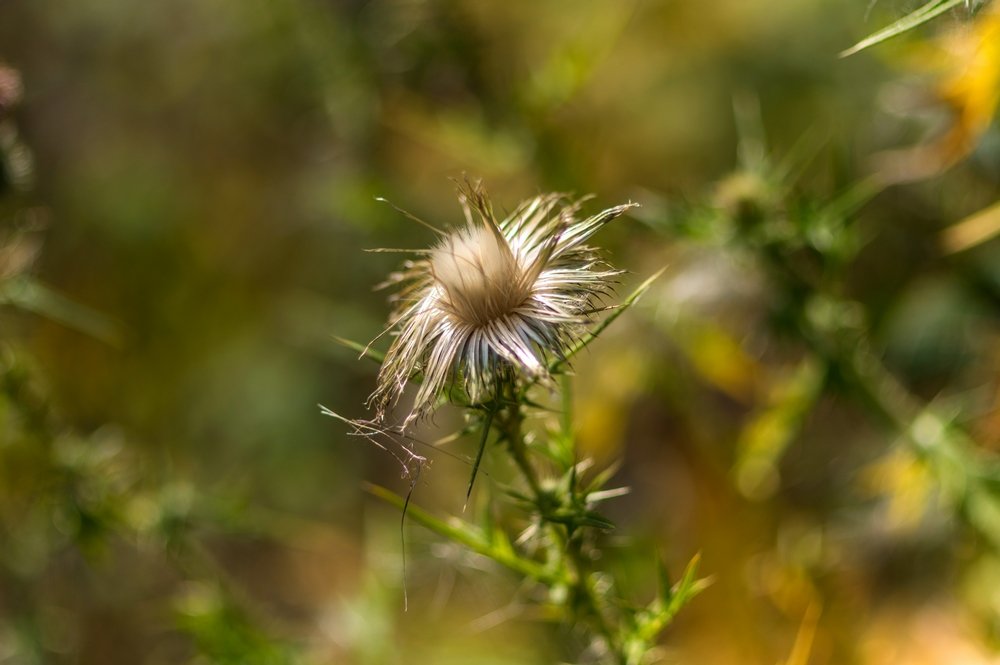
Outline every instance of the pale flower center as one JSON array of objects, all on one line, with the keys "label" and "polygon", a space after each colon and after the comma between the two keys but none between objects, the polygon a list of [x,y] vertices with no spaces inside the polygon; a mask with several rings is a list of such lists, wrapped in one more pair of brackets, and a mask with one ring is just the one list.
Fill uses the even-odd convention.
[{"label": "pale flower center", "polygon": [[510,248],[496,230],[480,225],[465,228],[449,236],[437,247],[432,250],[430,261],[433,276],[444,292],[443,304],[451,314],[465,324],[482,326],[512,311],[523,303],[529,294],[530,285],[524,285],[523,272]]}]

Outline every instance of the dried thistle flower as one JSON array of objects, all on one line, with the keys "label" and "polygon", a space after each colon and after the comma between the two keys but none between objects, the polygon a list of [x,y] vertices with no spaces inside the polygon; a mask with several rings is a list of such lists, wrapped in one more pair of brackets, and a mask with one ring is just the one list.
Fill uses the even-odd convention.
[{"label": "dried thistle flower", "polygon": [[421,252],[422,258],[409,261],[382,286],[400,286],[394,298],[397,304],[387,330],[397,333],[380,369],[377,388],[369,400],[381,421],[413,376],[423,375],[408,422],[430,411],[437,396],[448,386],[459,384],[474,404],[489,398],[500,380],[520,375],[536,379],[547,378],[550,358],[561,357],[567,348],[582,335],[600,297],[607,293],[618,271],[605,264],[585,241],[605,224],[636,204],[613,207],[581,221],[575,217],[583,200],[571,201],[565,194],[549,193],[522,202],[510,215],[498,222],[482,185],[468,182],[459,185],[459,199],[466,216],[466,226],[448,233],[438,231],[442,238],[432,249]]}]

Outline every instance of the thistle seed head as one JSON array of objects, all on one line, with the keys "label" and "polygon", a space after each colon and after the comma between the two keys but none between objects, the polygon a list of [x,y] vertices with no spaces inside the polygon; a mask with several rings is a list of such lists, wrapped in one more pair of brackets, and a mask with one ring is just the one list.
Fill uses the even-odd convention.
[{"label": "thistle seed head", "polygon": [[467,226],[446,237],[431,252],[430,266],[431,274],[442,291],[440,303],[456,321],[472,326],[483,326],[513,310],[530,296],[530,284],[524,284],[524,276],[516,258],[502,235],[483,225]]},{"label": "thistle seed head", "polygon": [[381,421],[412,378],[420,374],[421,382],[408,422],[430,411],[438,395],[449,385],[460,385],[474,404],[492,396],[500,377],[547,378],[550,359],[561,356],[585,331],[599,297],[607,293],[618,272],[600,260],[595,251],[583,244],[592,234],[635,204],[620,205],[579,221],[576,217],[581,201],[571,201],[563,194],[544,194],[522,202],[510,215],[498,221],[480,183],[461,183],[458,196],[466,217],[465,226],[449,233],[419,259],[408,262],[385,283],[400,288],[394,298],[397,304],[388,329],[396,335],[382,364],[377,387],[369,401]]}]

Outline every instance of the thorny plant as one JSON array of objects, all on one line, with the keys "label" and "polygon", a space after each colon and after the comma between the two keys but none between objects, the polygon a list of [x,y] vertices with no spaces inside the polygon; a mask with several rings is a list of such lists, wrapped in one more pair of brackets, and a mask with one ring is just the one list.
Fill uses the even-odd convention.
[{"label": "thorny plant", "polygon": [[[824,394],[839,392],[851,397],[893,436],[897,449],[904,451],[932,480],[942,507],[958,518],[994,552],[1000,552],[1000,458],[965,431],[955,407],[919,398],[889,369],[870,340],[876,338],[862,303],[850,297],[849,279],[863,246],[858,212],[888,186],[876,175],[827,202],[817,202],[797,190],[794,174],[801,170],[806,142],[779,163],[765,154],[762,124],[751,108],[736,108],[741,133],[739,170],[719,184],[712,204],[687,210],[661,228],[671,239],[725,247],[750,261],[763,275],[772,309],[771,320],[775,332],[800,345],[805,352],[799,367],[793,422],[780,445],[771,445],[770,450],[742,450],[736,473],[762,462],[774,467],[808,412]],[[942,244],[947,248],[947,230]]]},{"label": "thorny plant", "polygon": [[[615,526],[595,509],[601,502],[625,494],[628,488],[607,488],[615,467],[593,472],[591,460],[580,460],[574,437],[569,362],[648,289],[654,275],[615,308],[601,305],[618,274],[584,243],[600,228],[634,204],[619,205],[582,220],[576,217],[581,204],[560,194],[545,194],[525,201],[504,218],[498,220],[480,183],[462,182],[458,190],[467,225],[452,232],[436,231],[439,243],[391,277],[387,284],[401,287],[389,328],[396,335],[386,355],[346,342],[381,364],[378,387],[370,400],[376,412],[374,421],[349,420],[324,407],[323,413],[347,422],[356,433],[395,455],[412,483],[405,499],[377,486],[369,490],[430,530],[500,564],[529,582],[529,599],[583,635],[588,643],[583,657],[590,661],[632,665],[653,662],[658,636],[706,582],[696,577],[697,556],[688,566],[679,582],[671,584],[662,565],[660,589],[649,603],[636,605],[621,596],[612,573],[597,567],[603,535]],[[426,460],[413,449],[412,424],[445,401],[465,410],[466,434],[478,441],[465,500],[469,501],[486,447],[501,448],[517,474],[516,483],[502,489],[502,501],[522,514],[521,520],[499,520],[488,503],[477,521],[438,518],[410,503],[410,495]],[[420,383],[411,413],[397,426],[388,425],[389,411],[410,381]],[[558,421],[537,427],[529,420],[553,412],[542,404],[553,391],[561,395]],[[600,323],[593,316],[609,309]]]},{"label": "thorny plant", "polygon": [[[933,177],[968,156],[978,143],[1000,104],[996,83],[1000,74],[1000,3],[996,0],[930,0],[884,29],[874,33],[840,55],[847,57],[914,29],[954,9],[963,8],[975,17],[970,30],[946,35],[955,70],[938,86],[937,97],[955,113],[954,126],[932,145],[893,153],[897,162],[910,162],[909,175],[899,178],[889,160],[881,160],[882,169],[825,206],[795,198],[792,177],[795,155],[783,165],[772,164],[759,150],[764,144],[760,122],[744,115],[741,172],[729,182],[742,182],[738,196],[728,196],[708,217],[697,213],[691,218],[721,232],[715,237],[752,255],[765,272],[780,304],[782,328],[792,331],[811,353],[808,362],[818,365],[820,381],[810,393],[817,399],[823,387],[843,387],[896,435],[900,443],[934,480],[944,504],[995,552],[1000,552],[1000,459],[977,442],[958,424],[959,414],[913,395],[889,370],[869,343],[873,336],[860,304],[843,295],[850,270],[861,248],[855,212],[884,189],[896,183]],[[995,237],[1000,227],[996,204],[944,230],[940,246],[945,254],[961,252]]]}]

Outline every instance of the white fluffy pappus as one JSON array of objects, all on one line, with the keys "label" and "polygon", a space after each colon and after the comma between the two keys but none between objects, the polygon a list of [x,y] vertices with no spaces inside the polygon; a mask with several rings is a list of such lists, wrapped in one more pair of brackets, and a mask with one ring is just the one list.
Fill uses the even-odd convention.
[{"label": "white fluffy pappus", "polygon": [[535,379],[547,378],[550,359],[560,356],[584,334],[594,312],[597,299],[607,293],[619,272],[602,261],[594,250],[583,243],[602,226],[636,204],[619,205],[579,221],[576,215],[583,200],[571,201],[565,194],[547,193],[524,201],[499,222],[480,183],[461,183],[458,197],[465,213],[466,226],[442,235],[440,241],[420,258],[408,262],[383,285],[400,287],[393,299],[397,305],[387,330],[396,334],[380,369],[377,388],[368,401],[381,422],[413,376],[421,375],[421,383],[406,423],[429,412],[444,389],[458,383],[474,404],[491,398],[499,381],[522,375]]}]

